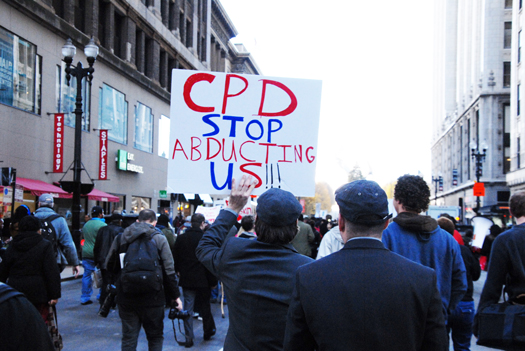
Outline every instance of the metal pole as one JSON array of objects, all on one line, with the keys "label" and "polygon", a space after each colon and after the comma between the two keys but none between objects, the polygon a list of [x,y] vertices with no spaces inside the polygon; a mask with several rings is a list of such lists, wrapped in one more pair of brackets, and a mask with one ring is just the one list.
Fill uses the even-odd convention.
[{"label": "metal pole", "polygon": [[77,89],[75,108],[75,132],[74,155],[74,164],[73,168],[74,174],[74,179],[72,211],[72,230],[76,235],[80,229],[81,197],[81,170],[82,165],[81,161],[82,129],[82,81],[84,74],[81,62],[79,62],[72,72],[72,75],[76,77]]},{"label": "metal pole", "polygon": [[12,194],[12,198],[11,215],[11,220],[13,219],[15,210],[15,201],[16,183],[16,169],[12,168],[12,177],[13,181],[11,184],[13,193]]}]

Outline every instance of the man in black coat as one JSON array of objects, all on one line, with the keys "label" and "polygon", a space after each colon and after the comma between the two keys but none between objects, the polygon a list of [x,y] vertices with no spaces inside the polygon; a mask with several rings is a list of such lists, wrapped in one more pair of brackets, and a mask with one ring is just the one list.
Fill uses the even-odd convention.
[{"label": "man in black coat", "polygon": [[440,295],[437,289],[436,276],[433,270],[411,261],[386,249],[381,241],[382,230],[387,226],[389,217],[386,193],[373,181],[359,180],[345,185],[336,191],[336,201],[340,207],[339,226],[345,245],[343,249],[313,263],[299,268],[296,274],[294,290],[287,317],[284,350],[308,351],[313,350],[396,351],[449,350]]},{"label": "man in black coat", "polygon": [[101,306],[103,305],[108,294],[108,284],[114,281],[114,277],[110,277],[110,274],[107,269],[105,262],[113,242],[116,236],[124,231],[122,227],[122,216],[115,212],[108,220],[110,224],[102,227],[98,230],[94,246],[94,260],[97,267],[101,270],[103,283],[102,284],[99,301]]},{"label": "man in black coat", "polygon": [[223,282],[228,302],[230,324],[224,346],[224,350],[282,350],[287,311],[293,287],[293,274],[299,266],[314,261],[310,258],[299,254],[290,243],[297,232],[297,220],[303,208],[292,193],[275,188],[268,190],[258,198],[257,213],[255,228],[257,240],[232,237],[222,245],[229,231],[237,220],[237,215],[247,202],[255,185],[250,177],[242,176],[237,189],[234,179],[228,208],[222,210],[211,227],[202,238],[196,252],[198,259],[215,275]]},{"label": "man in black coat", "polygon": [[[180,235],[175,243],[173,254],[175,265],[175,270],[180,277],[179,286],[183,288],[184,305],[184,309],[192,315],[194,310],[195,302],[199,301],[199,314],[203,320],[204,340],[208,340],[216,333],[215,324],[211,310],[210,304],[211,292],[211,287],[217,284],[216,278],[197,259],[195,252],[200,240],[204,234],[203,230],[205,226],[205,218],[202,214],[196,213],[191,218],[191,227],[186,230],[184,234]],[[193,318],[184,319],[184,324],[186,339],[186,347],[193,346],[194,333],[193,330]]]}]

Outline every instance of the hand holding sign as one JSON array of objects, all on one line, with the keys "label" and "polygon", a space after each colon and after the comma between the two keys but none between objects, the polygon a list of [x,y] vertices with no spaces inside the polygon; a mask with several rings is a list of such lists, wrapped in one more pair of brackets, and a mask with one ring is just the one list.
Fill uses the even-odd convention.
[{"label": "hand holding sign", "polygon": [[235,179],[232,179],[232,188],[229,200],[228,207],[229,208],[237,213],[239,213],[245,206],[249,200],[251,194],[257,183],[257,181],[250,176],[243,175],[239,183],[239,185],[237,188]]}]

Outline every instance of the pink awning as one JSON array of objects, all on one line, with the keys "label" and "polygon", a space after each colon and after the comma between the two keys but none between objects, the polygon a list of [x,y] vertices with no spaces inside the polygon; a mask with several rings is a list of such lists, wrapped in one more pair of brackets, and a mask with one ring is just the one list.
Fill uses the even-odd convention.
[{"label": "pink awning", "polygon": [[39,196],[45,193],[50,193],[53,197],[64,198],[72,198],[72,195],[61,189],[61,188],[43,181],[18,177],[16,179],[16,184],[22,186],[25,190],[30,191],[33,196]]},{"label": "pink awning", "polygon": [[97,189],[93,189],[87,196],[89,200],[93,200],[105,202],[118,202],[120,201],[119,197],[106,193]]}]

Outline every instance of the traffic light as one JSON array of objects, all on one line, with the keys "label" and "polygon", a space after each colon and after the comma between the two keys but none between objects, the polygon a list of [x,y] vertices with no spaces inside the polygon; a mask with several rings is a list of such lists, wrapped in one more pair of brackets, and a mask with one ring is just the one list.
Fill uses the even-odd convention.
[{"label": "traffic light", "polygon": [[441,176],[439,176],[439,191],[443,191],[443,177]]},{"label": "traffic light", "polygon": [[452,186],[457,186],[458,184],[458,171],[457,169],[453,169],[452,180]]}]

